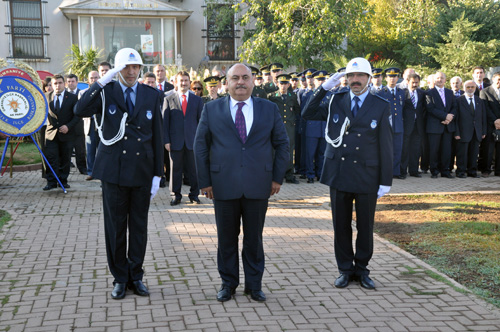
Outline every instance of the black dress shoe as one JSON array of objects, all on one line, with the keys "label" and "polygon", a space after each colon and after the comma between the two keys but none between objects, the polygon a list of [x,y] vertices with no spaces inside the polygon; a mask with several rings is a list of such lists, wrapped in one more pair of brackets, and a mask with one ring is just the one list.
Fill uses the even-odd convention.
[{"label": "black dress shoe", "polygon": [[294,176],[293,178],[287,179],[286,178],[286,183],[298,184],[300,183]]},{"label": "black dress shoe", "polygon": [[57,188],[57,185],[49,184],[48,184],[42,189],[45,191],[51,190],[52,189]]},{"label": "black dress shoe", "polygon": [[63,187],[66,189],[70,188],[71,186],[67,183],[63,183]]},{"label": "black dress shoe", "polygon": [[487,172],[482,172],[482,177],[486,177],[485,178],[489,177],[490,174]]},{"label": "black dress shoe", "polygon": [[411,177],[415,177],[420,178],[423,176],[419,173],[415,173],[417,174],[410,174]]},{"label": "black dress shoe", "polygon": [[300,179],[306,179],[306,175],[300,175]]},{"label": "black dress shoe", "polygon": [[394,178],[401,179],[402,180],[406,179],[406,176],[404,175],[395,175]]},{"label": "black dress shoe", "polygon": [[314,183],[314,178],[308,178],[307,181],[307,183]]},{"label": "black dress shoe", "polygon": [[195,198],[189,198],[191,203],[197,202],[195,203],[197,204],[201,204],[201,202],[198,197],[193,197]]},{"label": "black dress shoe", "polygon": [[245,289],[244,292],[245,295],[250,295],[252,299],[259,302],[263,302],[266,301],[266,297],[263,291],[261,290],[257,290]]},{"label": "black dress shoe", "polygon": [[441,177],[445,177],[451,179],[452,179],[456,177],[449,173],[445,173],[441,175]]},{"label": "black dress shoe", "polygon": [[115,283],[111,296],[114,299],[122,299],[125,297],[126,293],[126,283]]},{"label": "black dress shoe", "polygon": [[346,274],[342,274],[335,280],[334,285],[337,288],[344,288],[348,286],[350,281],[352,280],[352,276]]},{"label": "black dress shoe", "polygon": [[461,179],[466,178],[468,177],[464,174],[457,174],[457,178],[463,178]]},{"label": "black dress shoe", "polygon": [[479,174],[475,173],[470,173],[466,176],[476,178],[480,178],[481,176]]},{"label": "black dress shoe", "polygon": [[174,198],[176,199],[172,199],[170,203],[171,206],[179,205],[181,202],[181,198]]},{"label": "black dress shoe", "polygon": [[149,292],[147,288],[143,283],[141,280],[139,280],[135,281],[129,282],[128,287],[130,289],[134,292],[134,294],[141,296],[149,296]]},{"label": "black dress shoe", "polygon": [[432,173],[431,178],[435,179],[439,177],[438,176],[437,174],[433,174]]},{"label": "black dress shoe", "polygon": [[160,183],[159,186],[161,188],[165,188],[166,186],[166,179],[165,177],[161,177]]},{"label": "black dress shoe", "polygon": [[217,301],[222,302],[224,302],[230,300],[235,293],[235,289],[230,287],[226,285],[222,285],[218,293],[217,294]]},{"label": "black dress shoe", "polygon": [[368,289],[375,289],[375,285],[372,279],[367,275],[363,275],[359,277],[361,287]]}]

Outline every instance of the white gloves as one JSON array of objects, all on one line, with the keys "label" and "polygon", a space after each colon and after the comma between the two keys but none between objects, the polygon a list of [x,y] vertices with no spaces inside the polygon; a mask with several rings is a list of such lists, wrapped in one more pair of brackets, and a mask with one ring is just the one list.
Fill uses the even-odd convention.
[{"label": "white gloves", "polygon": [[345,77],[345,72],[340,72],[342,73],[336,73],[333,75],[326,81],[322,84],[322,86],[325,90],[329,90],[333,88],[340,83],[340,77],[341,79],[344,75]]},{"label": "white gloves", "polygon": [[380,185],[379,188],[377,195],[377,199],[381,198],[381,197],[390,192],[391,186],[388,186]]},{"label": "white gloves", "polygon": [[151,195],[151,200],[154,198],[157,193],[158,192],[160,183],[161,177],[157,176],[154,176],[152,180]]},{"label": "white gloves", "polygon": [[97,81],[101,87],[103,87],[107,84],[113,80],[114,76],[127,66],[124,64],[109,70],[104,76]]}]

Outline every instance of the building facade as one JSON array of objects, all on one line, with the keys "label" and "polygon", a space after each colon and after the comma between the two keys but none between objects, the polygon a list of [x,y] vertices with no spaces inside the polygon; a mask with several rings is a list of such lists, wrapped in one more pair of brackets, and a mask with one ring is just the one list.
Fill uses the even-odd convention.
[{"label": "building facade", "polygon": [[203,0],[33,0],[5,0],[0,3],[0,17],[5,17],[5,23],[0,28],[0,43],[8,47],[0,47],[0,57],[9,60],[22,60],[37,70],[44,70],[55,74],[64,72],[65,55],[70,53],[71,44],[76,44],[84,51],[92,47],[100,51],[100,60],[113,62],[116,51],[124,47],[130,47],[139,50],[148,69],[159,63],[167,65],[183,65],[189,68],[221,66],[238,61],[237,50],[241,43],[240,32],[233,17],[223,20],[218,20],[218,14],[228,8],[224,2],[217,4],[208,4]]}]

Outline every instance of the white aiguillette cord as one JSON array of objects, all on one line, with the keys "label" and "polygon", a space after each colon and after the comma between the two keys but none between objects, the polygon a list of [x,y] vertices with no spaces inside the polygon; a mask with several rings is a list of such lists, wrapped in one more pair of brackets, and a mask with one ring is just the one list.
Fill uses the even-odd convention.
[{"label": "white aiguillette cord", "polygon": [[98,124],[96,115],[95,117],[94,115],[94,121],[100,138],[102,143],[107,146],[113,145],[117,142],[122,139],[125,133],[125,126],[128,115],[128,113],[124,111],[121,121],[119,130],[117,134],[112,138],[108,140],[103,137],[102,128],[106,111],[105,108],[105,97],[104,90],[101,90],[102,106],[102,117],[101,122],[102,123]]},{"label": "white aiguillette cord", "polygon": [[340,131],[340,135],[335,139],[333,140],[329,137],[328,132],[329,125],[331,104],[335,96],[335,94],[334,93],[330,101],[328,111],[327,123],[325,127],[325,140],[335,148],[337,148],[342,144],[343,138],[346,128],[348,128],[350,124],[350,119],[346,116],[343,124]]}]

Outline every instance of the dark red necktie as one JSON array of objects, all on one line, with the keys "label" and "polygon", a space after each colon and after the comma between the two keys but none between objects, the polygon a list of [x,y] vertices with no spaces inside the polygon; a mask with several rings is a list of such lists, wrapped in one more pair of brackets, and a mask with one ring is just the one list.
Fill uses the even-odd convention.
[{"label": "dark red necktie", "polygon": [[159,86],[159,90],[162,91],[163,91],[162,87],[162,83],[160,83]]},{"label": "dark red necktie", "polygon": [[187,107],[187,102],[186,95],[183,94],[182,97],[182,105],[181,105],[184,116],[185,116]]}]

